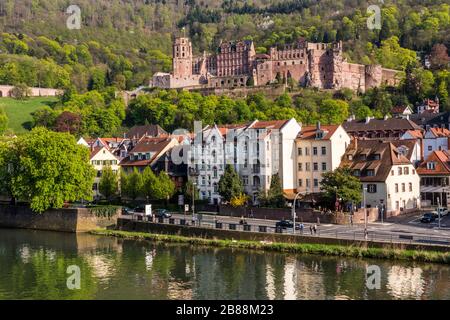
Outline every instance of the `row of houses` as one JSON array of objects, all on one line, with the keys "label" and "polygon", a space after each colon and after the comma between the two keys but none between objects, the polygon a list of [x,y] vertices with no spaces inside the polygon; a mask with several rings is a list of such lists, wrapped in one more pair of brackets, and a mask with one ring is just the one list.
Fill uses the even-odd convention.
[{"label": "row of houses", "polygon": [[[348,167],[363,183],[366,206],[384,208],[387,213],[394,214],[419,209],[423,203],[431,205],[436,203],[428,194],[428,183],[436,183],[436,179],[428,179],[430,169],[425,173],[422,168],[427,162],[423,146],[431,146],[431,151],[426,147],[428,157],[439,155],[438,160],[443,158],[444,151],[439,149],[441,143],[432,143],[432,139],[441,139],[436,133],[442,129],[432,128],[427,131],[407,118],[393,118],[378,120],[369,118],[364,121],[349,120],[342,125],[329,125],[303,126],[294,119],[271,121],[254,121],[246,124],[201,126],[190,132],[168,133],[156,125],[134,127],[121,138],[80,139],[79,143],[91,148],[91,162],[98,172],[94,187],[95,194],[99,198],[98,185],[103,168],[108,164],[115,171],[123,170],[128,173],[135,169],[141,171],[150,166],[155,172],[166,171],[180,189],[189,180],[195,183],[200,192],[200,198],[214,204],[220,204],[221,198],[217,187],[227,164],[233,165],[243,182],[245,191],[251,198],[253,204],[258,204],[258,196],[261,190],[269,190],[272,176],[278,173],[287,199],[293,199],[298,192],[305,199],[321,193],[322,173],[332,171],[341,166]],[[436,168],[445,168],[450,178],[450,159],[447,167],[440,164]],[[447,197],[441,197],[441,202],[446,201]]]}]

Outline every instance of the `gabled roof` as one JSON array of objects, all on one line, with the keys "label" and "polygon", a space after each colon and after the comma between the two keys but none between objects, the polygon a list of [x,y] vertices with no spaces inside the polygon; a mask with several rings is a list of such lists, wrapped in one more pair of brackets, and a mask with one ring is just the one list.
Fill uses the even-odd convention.
[{"label": "gabled roof", "polygon": [[276,120],[272,121],[256,121],[248,127],[250,128],[248,129],[281,129],[285,125],[291,120]]},{"label": "gabled roof", "polygon": [[423,137],[423,131],[421,130],[409,130],[404,134],[408,134],[412,136],[413,138],[418,139],[422,139]]},{"label": "gabled roof", "polygon": [[106,147],[102,146],[100,147],[93,147],[91,148],[90,159],[91,160],[98,154],[103,150],[108,153],[113,157],[116,159],[118,158]]},{"label": "gabled roof", "polygon": [[408,108],[411,113],[412,113],[412,109],[408,106],[398,106],[394,107],[391,111],[391,114],[396,115],[400,114],[404,114],[407,109],[408,111]]},{"label": "gabled roof", "polygon": [[[172,144],[177,144],[178,140],[174,138],[163,137],[159,138],[149,137],[144,137],[138,142],[134,148],[130,151],[128,156],[121,161],[120,166],[146,166],[151,164]],[[131,160],[129,155],[137,153],[145,154],[150,153],[151,155],[150,159]]]},{"label": "gabled roof", "polygon": [[[297,139],[305,140],[308,139],[316,139],[316,134],[318,130],[317,126],[304,126],[306,127],[302,127],[301,132],[298,134]],[[327,134],[320,140],[329,140],[340,126],[341,125],[321,125],[319,129]]]},{"label": "gabled roof", "polygon": [[418,140],[410,139],[407,139],[403,140],[390,140],[390,141],[397,149],[403,146],[407,148],[407,152],[405,155],[406,158],[410,160],[412,159],[415,147],[416,147],[417,141]]},{"label": "gabled roof", "polygon": [[[360,180],[363,182],[385,182],[390,173],[392,165],[411,165],[411,163],[405,156],[401,155],[393,143],[389,141],[377,140],[358,140],[354,139],[352,143],[347,150],[342,159],[340,167],[347,167],[353,170],[359,170],[361,173]],[[374,176],[369,176],[365,174],[366,170],[374,170]],[[351,154],[352,160],[348,159]]]},{"label": "gabled roof", "polygon": [[430,128],[429,131],[430,132],[437,138],[440,137],[450,137],[450,130],[449,130],[445,128]]},{"label": "gabled roof", "polygon": [[358,121],[348,121],[343,124],[344,129],[349,133],[356,132],[379,131],[386,131],[390,130],[392,131],[405,130],[403,131],[412,130],[422,130],[419,126],[412,121],[408,119],[396,118],[390,118],[386,119],[372,119],[368,122],[364,120]]},{"label": "gabled roof", "polygon": [[168,136],[168,133],[158,125],[144,125],[142,126],[135,126],[128,131],[125,135],[126,138],[133,139],[140,139],[145,136],[156,137],[164,135]]},{"label": "gabled roof", "polygon": [[[418,175],[450,175],[450,164],[449,153],[446,151],[433,151],[428,157],[425,161],[423,161],[417,169]],[[435,164],[435,170],[428,169],[427,163],[434,162]]]}]

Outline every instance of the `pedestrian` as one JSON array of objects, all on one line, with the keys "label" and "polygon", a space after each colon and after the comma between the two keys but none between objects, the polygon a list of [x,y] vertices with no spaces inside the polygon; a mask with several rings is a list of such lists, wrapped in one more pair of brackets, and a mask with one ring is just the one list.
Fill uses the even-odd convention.
[{"label": "pedestrian", "polygon": [[303,234],[304,229],[304,225],[302,222],[300,225],[300,233]]},{"label": "pedestrian", "polygon": [[311,224],[310,226],[310,232],[312,236],[313,234],[313,228]]},{"label": "pedestrian", "polygon": [[366,227],[364,230],[364,238],[366,242],[368,239],[368,231]]},{"label": "pedestrian", "polygon": [[353,215],[350,215],[350,223],[353,228]]},{"label": "pedestrian", "polygon": [[315,236],[317,233],[317,227],[318,226],[314,225],[313,229]]}]

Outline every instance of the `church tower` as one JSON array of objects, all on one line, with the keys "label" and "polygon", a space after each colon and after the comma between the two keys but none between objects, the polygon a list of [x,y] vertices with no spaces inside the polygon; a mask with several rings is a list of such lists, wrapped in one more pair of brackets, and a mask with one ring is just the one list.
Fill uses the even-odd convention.
[{"label": "church tower", "polygon": [[173,73],[174,77],[179,78],[192,77],[192,66],[193,62],[192,49],[192,44],[188,38],[181,37],[183,38],[176,38],[173,47]]}]

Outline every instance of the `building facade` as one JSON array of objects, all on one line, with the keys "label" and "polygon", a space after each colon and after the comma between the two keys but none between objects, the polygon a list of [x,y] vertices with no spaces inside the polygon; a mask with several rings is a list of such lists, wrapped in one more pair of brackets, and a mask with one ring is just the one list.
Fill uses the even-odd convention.
[{"label": "building facade", "polygon": [[334,89],[349,88],[355,91],[363,92],[368,89],[385,85],[396,85],[399,80],[397,76],[398,71],[383,68],[377,65],[368,66],[349,63],[343,58],[342,42],[329,44],[323,43],[310,43],[302,39],[281,48],[272,47],[267,54],[257,54],[253,42],[248,40],[242,41],[222,42],[214,54],[205,54],[197,57],[193,56],[192,44],[189,38],[176,38],[173,44],[173,72],[169,74],[159,72],[154,75],[149,86],[164,88],[227,88],[244,87],[250,85],[263,86],[275,83],[288,83],[290,78],[301,86],[323,89]]},{"label": "building facade", "polygon": [[316,126],[303,127],[296,140],[297,155],[296,153],[297,163],[296,173],[297,191],[305,194],[321,192],[321,187],[322,175],[327,172],[332,171],[339,167],[342,157],[350,144],[351,140],[350,136],[346,133],[342,126],[338,125],[321,126],[320,123]]},{"label": "building facade", "polygon": [[94,198],[99,199],[101,196],[99,189],[99,185],[102,175],[103,171],[107,166],[111,167],[112,171],[117,174],[119,174],[120,168],[119,164],[119,160],[107,147],[101,146],[91,147],[90,162],[96,171],[96,174],[93,187]]},{"label": "building facade", "polygon": [[390,141],[374,140],[362,140],[354,139],[351,145],[347,150],[341,163],[341,167],[349,168],[355,176],[361,180],[363,187],[363,205],[369,208],[378,208],[387,217],[401,214],[410,211],[414,211],[420,208],[420,178],[413,165]]}]

